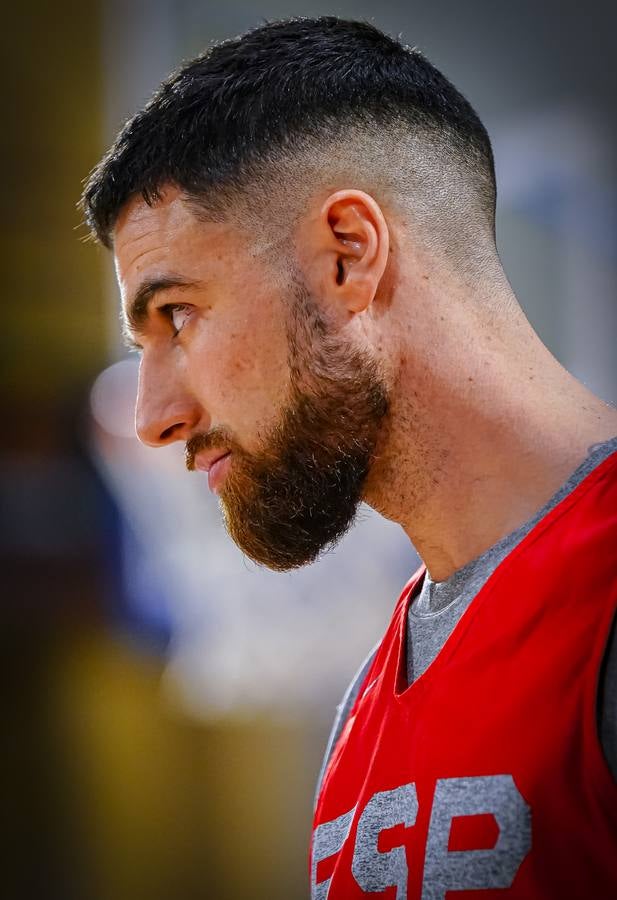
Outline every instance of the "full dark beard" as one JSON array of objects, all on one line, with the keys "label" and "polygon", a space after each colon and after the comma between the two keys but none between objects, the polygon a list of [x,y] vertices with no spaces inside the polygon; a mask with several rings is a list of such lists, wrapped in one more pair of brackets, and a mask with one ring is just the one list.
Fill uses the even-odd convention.
[{"label": "full dark beard", "polygon": [[[302,293],[289,331],[291,386],[290,399],[279,422],[264,439],[259,453],[249,454],[228,440],[223,443],[232,449],[231,466],[220,492],[226,527],[234,542],[254,561],[276,571],[286,571],[314,561],[321,552],[332,547],[346,532],[354,521],[377,440],[380,424],[387,411],[387,393],[374,360],[328,333],[309,297]],[[213,436],[220,447],[220,436]]]}]

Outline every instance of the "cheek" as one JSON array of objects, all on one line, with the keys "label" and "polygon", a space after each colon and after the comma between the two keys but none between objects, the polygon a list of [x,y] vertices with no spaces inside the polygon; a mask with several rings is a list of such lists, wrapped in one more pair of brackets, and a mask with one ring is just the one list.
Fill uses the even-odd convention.
[{"label": "cheek", "polygon": [[289,376],[287,343],[283,334],[275,335],[271,331],[239,329],[219,333],[212,327],[207,336],[205,334],[192,345],[190,356],[191,381],[215,424],[225,425],[240,434],[250,425],[266,425],[277,418],[288,392]]}]

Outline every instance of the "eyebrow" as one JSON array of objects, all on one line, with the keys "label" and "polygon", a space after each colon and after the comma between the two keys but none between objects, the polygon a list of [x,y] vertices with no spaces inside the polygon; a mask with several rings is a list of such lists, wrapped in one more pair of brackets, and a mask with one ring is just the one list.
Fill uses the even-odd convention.
[{"label": "eyebrow", "polygon": [[173,289],[192,287],[198,286],[200,282],[192,281],[177,275],[168,275],[149,278],[145,279],[128,302],[122,316],[124,337],[128,344],[139,349],[139,344],[133,339],[133,334],[142,332],[148,318],[150,304],[157,294]]}]

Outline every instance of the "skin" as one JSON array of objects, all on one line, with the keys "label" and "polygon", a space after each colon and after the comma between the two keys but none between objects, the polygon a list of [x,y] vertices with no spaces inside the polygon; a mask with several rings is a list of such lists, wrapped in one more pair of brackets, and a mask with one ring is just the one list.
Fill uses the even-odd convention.
[{"label": "skin", "polygon": [[[282,235],[278,256],[292,261],[332,335],[376,361],[389,394],[390,409],[381,426],[362,498],[403,527],[435,581],[443,580],[534,515],[584,459],[591,445],[617,434],[617,412],[594,396],[556,361],[530,327],[510,288],[489,237],[479,233],[485,263],[474,278],[461,274],[426,241],[415,241],[412,227],[395,212],[360,190],[345,189],[315,194],[290,236]],[[257,452],[269,430],[275,427],[290,397],[289,345],[285,325],[290,282],[283,267],[274,265],[265,237],[231,223],[207,223],[198,219],[178,189],[168,185],[152,208],[137,196],[125,204],[114,230],[114,253],[127,329],[142,348],[136,418],[138,437],[154,448],[220,429],[248,453]],[[156,293],[138,330],[129,324],[129,311],[144,280],[178,275],[192,284]],[[174,324],[161,308],[175,303]]]}]

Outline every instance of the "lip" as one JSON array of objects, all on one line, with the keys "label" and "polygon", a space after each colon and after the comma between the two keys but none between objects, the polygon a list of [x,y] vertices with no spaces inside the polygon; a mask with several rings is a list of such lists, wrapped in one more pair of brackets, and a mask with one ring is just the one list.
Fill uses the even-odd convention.
[{"label": "lip", "polygon": [[231,453],[229,452],[218,458],[213,464],[208,471],[208,484],[209,488],[213,493],[217,493],[223,482],[228,472],[231,461]]},{"label": "lip", "polygon": [[213,449],[208,451],[201,451],[196,454],[193,461],[193,465],[194,469],[201,471],[209,472],[210,470],[217,461],[230,454],[230,451],[218,449]]},{"label": "lip", "polygon": [[203,451],[195,455],[194,468],[208,473],[208,484],[209,488],[213,493],[217,493],[228,471],[230,463],[231,451],[223,451],[214,449],[210,451]]}]

